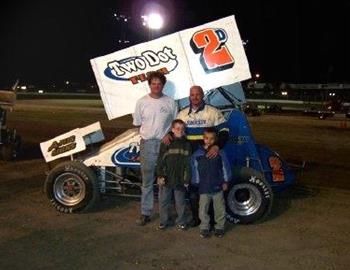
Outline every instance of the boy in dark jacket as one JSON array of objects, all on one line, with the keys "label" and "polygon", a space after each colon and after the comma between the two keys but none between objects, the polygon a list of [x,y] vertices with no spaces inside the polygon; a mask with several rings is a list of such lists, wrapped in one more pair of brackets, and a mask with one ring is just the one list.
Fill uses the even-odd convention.
[{"label": "boy in dark jacket", "polygon": [[181,120],[177,119],[172,122],[172,133],[173,139],[169,145],[161,144],[159,156],[157,162],[156,174],[159,187],[159,201],[160,223],[158,227],[161,230],[166,228],[168,224],[169,208],[171,201],[172,195],[174,192],[175,203],[175,207],[178,215],[176,220],[177,228],[181,230],[186,230],[185,209],[185,188],[189,185],[191,177],[191,167],[190,163],[191,155],[191,146],[185,137],[185,123]]},{"label": "boy in dark jacket", "polygon": [[216,130],[212,128],[207,128],[204,132],[204,145],[195,152],[192,157],[192,184],[198,187],[200,196],[199,203],[199,217],[201,221],[200,226],[200,234],[203,239],[209,236],[210,217],[209,217],[208,212],[211,201],[213,201],[215,222],[215,236],[220,238],[224,236],[225,214],[225,202],[223,192],[228,189],[228,183],[231,178],[231,170],[225,154],[221,149],[218,156],[210,159],[206,157],[206,153],[211,146],[215,144],[217,137]]}]

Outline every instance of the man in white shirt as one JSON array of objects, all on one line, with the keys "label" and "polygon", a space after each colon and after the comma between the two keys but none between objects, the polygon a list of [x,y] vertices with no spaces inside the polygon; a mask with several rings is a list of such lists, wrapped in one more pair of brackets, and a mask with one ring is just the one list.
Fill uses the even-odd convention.
[{"label": "man in white shirt", "polygon": [[148,82],[150,89],[150,93],[139,99],[136,104],[135,111],[133,115],[133,125],[140,127],[141,142],[140,147],[140,158],[141,166],[142,186],[141,209],[141,216],[139,220],[137,220],[137,224],[142,226],[149,222],[153,209],[153,200],[154,196],[153,191],[153,187],[156,162],[159,153],[159,149],[161,141],[167,134],[170,130],[171,126],[171,122],[175,119],[178,110],[175,101],[171,98],[163,94],[163,89],[166,82],[165,76],[159,72],[151,72],[148,77]]}]

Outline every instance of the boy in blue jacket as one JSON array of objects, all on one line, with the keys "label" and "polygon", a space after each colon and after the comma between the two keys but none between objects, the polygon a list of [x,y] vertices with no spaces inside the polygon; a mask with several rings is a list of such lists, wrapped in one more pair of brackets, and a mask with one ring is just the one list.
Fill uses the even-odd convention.
[{"label": "boy in blue jacket", "polygon": [[209,229],[210,218],[208,212],[211,201],[213,201],[215,222],[215,236],[220,238],[224,236],[225,214],[225,201],[223,192],[228,189],[228,182],[230,181],[232,173],[225,153],[221,150],[218,156],[210,159],[206,157],[207,150],[216,143],[217,137],[216,130],[213,128],[207,128],[204,132],[203,141],[204,139],[204,145],[197,150],[192,156],[192,184],[198,186],[200,195],[199,204],[199,217],[201,221],[200,228],[200,236],[203,238],[207,238],[210,234]]}]

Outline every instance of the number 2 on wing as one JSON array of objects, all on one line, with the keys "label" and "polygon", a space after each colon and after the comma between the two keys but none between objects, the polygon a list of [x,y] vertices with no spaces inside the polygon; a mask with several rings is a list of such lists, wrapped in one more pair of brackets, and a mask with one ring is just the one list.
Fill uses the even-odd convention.
[{"label": "number 2 on wing", "polygon": [[223,70],[233,67],[234,63],[234,59],[230,52],[225,44],[227,40],[227,36],[226,32],[222,29],[204,29],[197,32],[192,36],[190,43],[192,49],[196,54],[201,53],[200,60],[201,64],[207,73]]}]

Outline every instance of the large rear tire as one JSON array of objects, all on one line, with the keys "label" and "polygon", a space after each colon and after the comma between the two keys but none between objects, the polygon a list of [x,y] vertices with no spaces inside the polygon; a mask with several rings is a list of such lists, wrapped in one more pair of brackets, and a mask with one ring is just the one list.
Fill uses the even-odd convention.
[{"label": "large rear tire", "polygon": [[57,166],[51,170],[45,181],[45,191],[48,198],[57,211],[65,213],[69,213],[84,212],[90,210],[95,205],[99,198],[99,192],[96,174],[91,169],[80,162],[74,161],[67,161],[57,165]]},{"label": "large rear tire", "polygon": [[273,200],[273,193],[271,188],[269,184],[261,177],[251,175],[247,177],[241,179],[234,184],[231,188],[227,195],[226,204],[227,220],[233,223],[250,224],[259,221],[261,222],[267,218],[271,211]]}]

